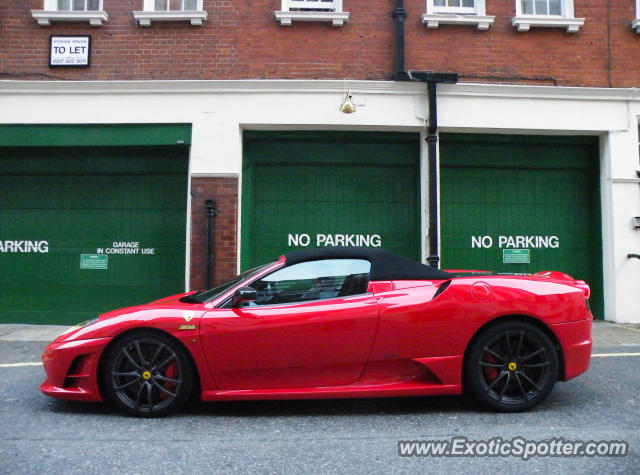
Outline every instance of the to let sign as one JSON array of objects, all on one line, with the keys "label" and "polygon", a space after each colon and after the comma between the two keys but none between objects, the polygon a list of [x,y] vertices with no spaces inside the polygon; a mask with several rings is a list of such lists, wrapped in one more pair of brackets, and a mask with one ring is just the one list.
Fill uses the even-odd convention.
[{"label": "to let sign", "polygon": [[78,67],[85,67],[89,66],[90,50],[91,43],[90,36],[52,36],[50,38],[50,45],[49,66],[55,66]]}]

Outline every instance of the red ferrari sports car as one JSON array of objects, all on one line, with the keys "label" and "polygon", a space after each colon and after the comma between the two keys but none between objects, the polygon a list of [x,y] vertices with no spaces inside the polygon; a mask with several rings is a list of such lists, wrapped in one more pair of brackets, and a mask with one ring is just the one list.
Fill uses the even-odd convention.
[{"label": "red ferrari sports car", "polygon": [[208,291],[179,294],[144,305],[112,311],[67,331],[47,347],[42,358],[47,377],[40,389],[47,395],[65,399],[89,401],[111,400],[122,409],[137,416],[157,416],[179,408],[193,393],[205,401],[232,400],[409,396],[469,393],[492,410],[521,411],[540,403],[549,393],[557,380],[568,380],[586,371],[590,362],[592,317],[587,304],[589,285],[561,273],[547,272],[530,275],[501,275],[482,272],[446,272],[376,249],[342,247],[297,251],[282,256],[278,261],[248,271]]}]

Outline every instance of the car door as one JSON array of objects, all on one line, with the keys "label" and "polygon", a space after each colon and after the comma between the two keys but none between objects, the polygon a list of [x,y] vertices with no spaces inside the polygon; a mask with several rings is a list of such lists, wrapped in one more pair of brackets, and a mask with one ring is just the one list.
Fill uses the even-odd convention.
[{"label": "car door", "polygon": [[345,385],[358,381],[370,353],[377,327],[378,307],[376,299],[367,290],[370,262],[357,259],[327,259],[295,264],[278,270],[251,283],[251,287],[257,291],[257,300],[246,306],[235,308],[229,303],[207,313],[201,321],[201,336],[205,354],[218,389],[233,389],[292,388]]}]

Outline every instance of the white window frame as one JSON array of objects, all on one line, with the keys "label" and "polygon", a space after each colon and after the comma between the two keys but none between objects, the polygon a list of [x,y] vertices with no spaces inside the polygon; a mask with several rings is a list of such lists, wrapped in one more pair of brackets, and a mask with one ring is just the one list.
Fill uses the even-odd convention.
[{"label": "white window frame", "polygon": [[540,15],[526,15],[522,13],[522,0],[515,0],[516,11],[516,15],[511,21],[512,25],[520,32],[524,32],[529,31],[532,26],[537,27],[565,28],[568,33],[577,33],[584,24],[585,18],[575,18],[574,13],[574,5],[573,0],[561,0],[561,15],[544,14]]},{"label": "white window frame", "polygon": [[635,19],[631,22],[631,26],[635,31],[635,32],[640,34],[640,0],[636,0],[636,12]]},{"label": "white window frame", "polygon": [[[143,27],[150,26],[152,22],[173,21],[189,21],[191,25],[198,26],[202,25],[209,15],[203,8],[203,0],[197,0],[196,10],[155,10],[155,0],[143,0],[143,7],[142,11],[132,11],[133,15],[138,24]],[[182,7],[184,4],[184,0],[182,0]]]},{"label": "white window frame", "polygon": [[202,10],[202,0],[196,0],[196,8],[189,10],[185,10],[184,5],[185,1],[190,1],[188,0],[180,0],[181,4],[181,8],[177,10],[171,10],[170,8],[171,4],[171,0],[163,0],[167,3],[167,8],[158,10],[155,6],[156,0],[143,0],[143,11],[159,11],[168,12],[183,11],[187,11]]},{"label": "white window frame", "polygon": [[293,21],[331,22],[333,26],[343,26],[345,22],[349,20],[349,12],[343,12],[343,0],[320,1],[318,0],[281,0],[281,11],[274,11],[276,20],[283,26],[291,26]]},{"label": "white window frame", "polygon": [[[98,11],[102,10],[102,6],[103,0],[98,0],[99,5],[96,10],[91,10],[87,9],[88,3],[91,0],[81,0],[84,4],[84,9],[80,10],[74,10],[73,7],[76,0],[68,0],[70,8],[67,10],[62,10],[58,8],[58,4],[60,0],[54,0],[48,2],[51,6],[51,10],[62,11],[81,11],[85,12],[90,11]],[[45,0],[45,5],[48,1]]]},{"label": "white window frame", "polygon": [[102,26],[102,23],[108,21],[108,15],[103,9],[103,0],[99,0],[99,10],[85,10],[81,11],[67,10],[58,10],[58,4],[57,0],[43,0],[43,10],[31,10],[32,17],[36,20],[39,25],[48,26],[53,22],[69,21],[78,22],[87,22],[92,26]]},{"label": "white window frame", "polygon": [[[480,14],[484,14],[486,9],[484,0],[474,0],[474,7],[463,7],[439,6],[435,5],[435,0],[427,0],[427,12],[430,12],[434,14],[448,14],[452,13],[457,14],[470,14],[475,15]],[[479,13],[479,10],[482,10],[482,13]],[[462,0],[458,1],[462,4]],[[444,1],[447,3],[447,0]]]},{"label": "white window frame", "polygon": [[434,5],[434,0],[426,0],[426,13],[421,15],[421,22],[428,28],[433,29],[438,28],[440,24],[475,25],[478,30],[488,30],[494,22],[495,16],[486,16],[486,0],[474,0],[474,7],[460,7],[438,6]]}]

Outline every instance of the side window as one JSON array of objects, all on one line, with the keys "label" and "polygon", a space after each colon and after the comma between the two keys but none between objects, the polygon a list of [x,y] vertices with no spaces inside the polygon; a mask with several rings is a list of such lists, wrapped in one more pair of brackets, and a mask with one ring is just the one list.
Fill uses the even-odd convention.
[{"label": "side window", "polygon": [[257,292],[256,305],[267,305],[285,303],[291,303],[334,298],[366,293],[369,279],[370,262],[358,259],[327,259],[296,264],[279,270],[251,284]]}]

